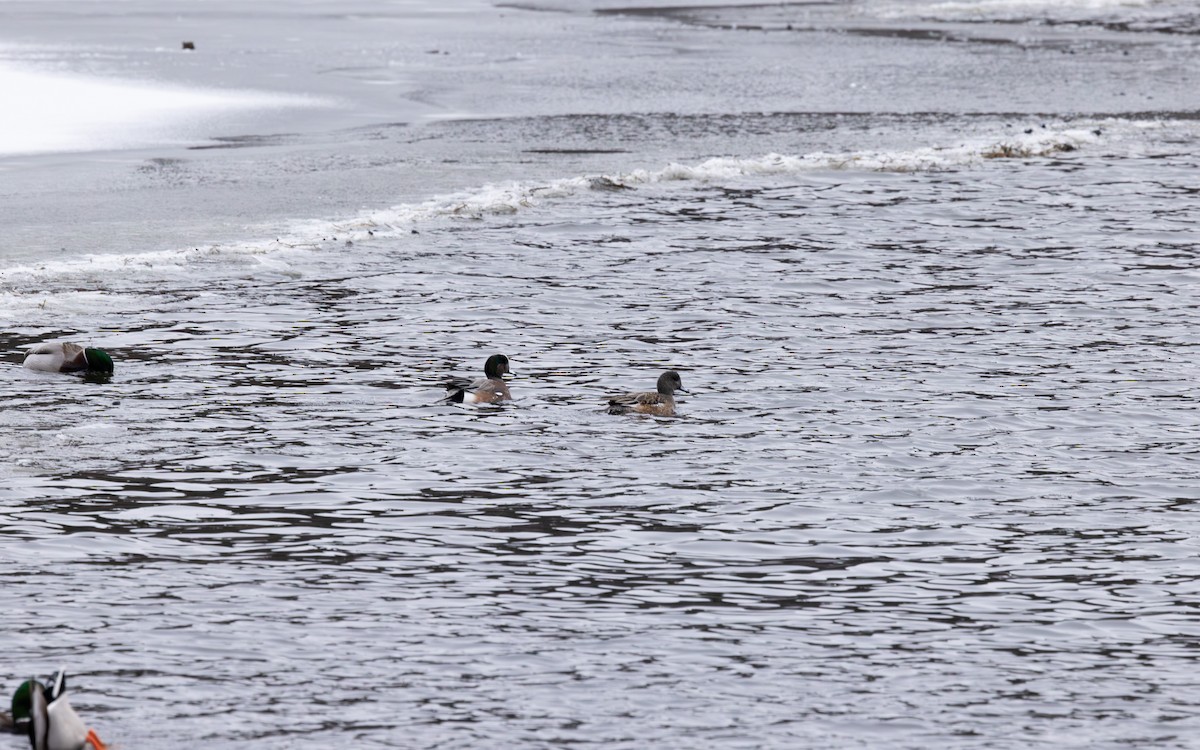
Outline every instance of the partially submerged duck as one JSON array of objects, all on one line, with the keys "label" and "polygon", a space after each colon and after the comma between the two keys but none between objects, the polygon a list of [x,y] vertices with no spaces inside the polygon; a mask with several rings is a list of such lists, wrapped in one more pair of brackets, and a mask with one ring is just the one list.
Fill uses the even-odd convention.
[{"label": "partially submerged duck", "polygon": [[28,734],[33,750],[107,750],[107,746],[100,739],[93,730],[88,728],[72,708],[67,697],[65,670],[60,669],[57,674],[44,684],[35,679],[27,680],[19,686],[12,699],[12,725],[15,732]]},{"label": "partially submerged duck", "polygon": [[23,363],[25,367],[39,371],[89,374],[111,374],[113,370],[113,362],[111,356],[103,350],[97,348],[85,347],[69,342],[45,342],[32,347],[26,352]]},{"label": "partially submerged duck", "polygon": [[473,380],[466,378],[451,378],[444,383],[447,390],[446,400],[455,403],[495,403],[513,399],[502,376],[510,373],[508,357],[501,354],[494,354],[486,360],[484,368],[485,378]]},{"label": "partially submerged duck", "polygon": [[680,375],[674,370],[665,372],[658,378],[656,392],[634,392],[612,397],[608,402],[608,413],[613,414],[641,413],[659,416],[675,416],[674,392],[686,392],[682,386]]}]

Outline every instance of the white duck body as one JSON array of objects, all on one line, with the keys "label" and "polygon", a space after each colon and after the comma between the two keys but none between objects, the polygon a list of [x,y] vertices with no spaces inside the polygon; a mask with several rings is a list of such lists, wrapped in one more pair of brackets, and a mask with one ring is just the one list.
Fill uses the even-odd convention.
[{"label": "white duck body", "polygon": [[[66,693],[62,692],[52,701],[47,704],[45,696],[41,690],[33,690],[33,732],[31,738],[34,750],[83,750],[88,739],[88,728],[72,708]],[[55,688],[61,689],[63,674],[60,670]]]}]

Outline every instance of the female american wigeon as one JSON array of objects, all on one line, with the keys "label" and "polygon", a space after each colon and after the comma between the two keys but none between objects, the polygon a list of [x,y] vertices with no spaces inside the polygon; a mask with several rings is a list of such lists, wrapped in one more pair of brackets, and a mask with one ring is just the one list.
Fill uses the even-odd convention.
[{"label": "female american wigeon", "polygon": [[510,373],[508,357],[501,354],[494,354],[487,359],[484,366],[485,378],[472,381],[467,378],[453,378],[446,381],[447,395],[445,400],[457,403],[495,403],[512,399],[511,394],[502,376]]},{"label": "female american wigeon", "polygon": [[666,371],[658,378],[656,392],[634,392],[610,398],[608,402],[608,414],[642,413],[660,416],[673,416],[675,403],[674,396],[675,391],[686,392],[682,386],[680,375],[675,371]]},{"label": "female american wigeon", "polygon": [[32,347],[26,352],[23,362],[25,367],[40,371],[91,374],[111,374],[113,370],[113,360],[107,352],[97,348],[86,348],[70,342],[45,342]]}]

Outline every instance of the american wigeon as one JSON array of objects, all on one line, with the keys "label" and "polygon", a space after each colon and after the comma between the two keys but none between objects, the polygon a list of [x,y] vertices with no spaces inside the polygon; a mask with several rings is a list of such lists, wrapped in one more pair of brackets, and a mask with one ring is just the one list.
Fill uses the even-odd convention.
[{"label": "american wigeon", "polygon": [[494,354],[487,359],[484,366],[485,378],[472,381],[467,378],[453,378],[446,381],[447,395],[445,400],[457,403],[495,403],[506,400],[511,400],[511,394],[502,376],[510,373],[508,357],[501,354]]},{"label": "american wigeon", "polygon": [[39,371],[93,374],[111,374],[113,370],[113,362],[111,356],[101,349],[85,347],[70,342],[45,342],[32,347],[26,352],[23,362],[25,367]]},{"label": "american wigeon", "polygon": [[656,392],[634,392],[610,398],[608,402],[608,414],[642,413],[660,416],[673,416],[675,403],[674,396],[675,391],[687,392],[682,387],[680,375],[675,371],[666,371],[658,378]]},{"label": "american wigeon", "polygon": [[27,680],[20,685],[13,697],[12,704],[14,730],[28,733],[33,750],[106,750],[106,746],[93,730],[89,729],[71,706],[66,692],[65,671],[60,669],[56,675],[44,684],[34,679]]}]

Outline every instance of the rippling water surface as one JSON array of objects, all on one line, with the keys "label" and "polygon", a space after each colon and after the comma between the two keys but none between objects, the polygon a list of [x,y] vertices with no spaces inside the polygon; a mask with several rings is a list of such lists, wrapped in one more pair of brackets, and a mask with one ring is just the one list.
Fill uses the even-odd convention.
[{"label": "rippling water surface", "polygon": [[[106,309],[119,370],[108,385],[14,370],[5,380],[4,596],[34,603],[29,621],[9,611],[10,643],[48,659],[86,663],[104,691],[78,700],[133,747],[189,738],[272,747],[340,741],[358,746],[532,744],[784,746],[796,743],[1020,746],[1035,740],[1148,746],[1184,745],[1194,721],[1195,463],[1196,228],[1181,204],[1198,168],[1190,149],[1167,145],[1145,157],[1002,160],[951,172],[829,172],[585,192],[506,215],[432,221],[386,239],[276,253],[211,270],[202,257],[151,282],[156,268],[105,284],[87,303],[68,292],[87,280],[65,276],[38,313],[66,329],[93,303]],[[514,358],[516,404],[494,409],[440,405],[439,375],[476,370],[493,349]],[[614,418],[601,410],[607,392],[650,385],[665,367],[679,368],[690,390],[676,419]],[[10,346],[58,332],[30,329]]]},{"label": "rippling water surface", "polygon": [[[73,702],[105,739],[127,748],[179,747],[772,747],[1191,747],[1200,728],[1198,528],[1197,411],[1197,124],[1186,117],[1097,119],[1048,126],[1017,118],[981,126],[991,145],[943,150],[913,136],[943,119],[862,116],[841,133],[858,151],[719,161],[497,187],[308,228],[308,236],[164,252],[55,259],[1,270],[7,363],[0,378],[0,624],[10,679],[63,662],[78,674]],[[84,336],[110,350],[119,364],[110,383],[34,373],[16,366],[27,343]],[[514,404],[477,408],[442,404],[441,378],[477,373],[493,351],[512,358]],[[663,369],[679,369],[686,388],[677,418],[615,417],[603,411],[609,393],[650,388]],[[912,151],[878,153],[871,128],[912,139]]]}]

